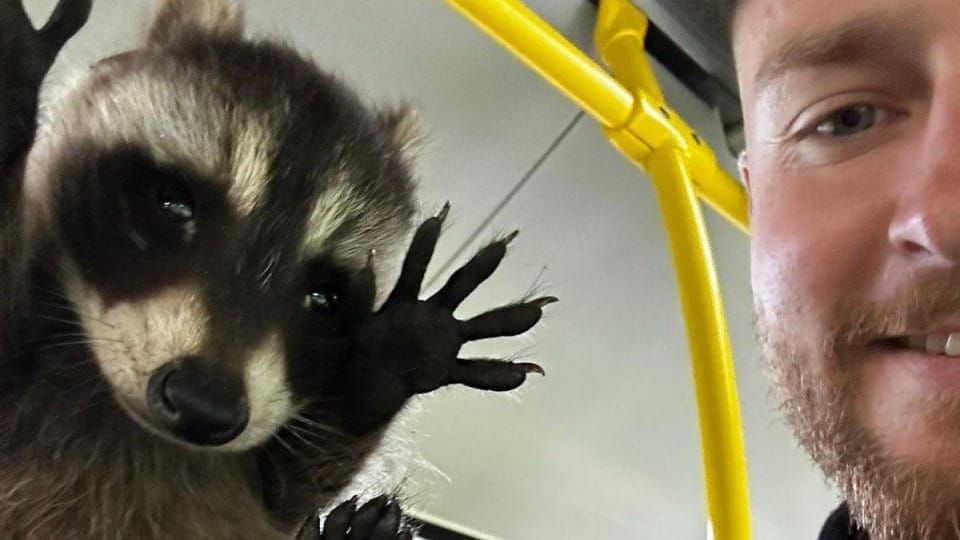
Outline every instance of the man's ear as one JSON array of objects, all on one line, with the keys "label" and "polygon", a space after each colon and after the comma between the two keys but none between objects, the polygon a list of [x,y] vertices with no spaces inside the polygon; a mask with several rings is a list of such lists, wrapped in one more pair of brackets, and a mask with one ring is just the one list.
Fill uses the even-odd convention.
[{"label": "man's ear", "polygon": [[174,44],[186,33],[198,33],[221,37],[240,37],[243,29],[242,11],[234,0],[155,0],[155,13],[150,23],[146,38],[146,45],[152,47],[165,47]]},{"label": "man's ear", "polygon": [[748,212],[752,205],[752,196],[749,161],[746,149],[745,149],[738,154],[737,165],[740,177],[746,187],[746,192],[748,201]]}]

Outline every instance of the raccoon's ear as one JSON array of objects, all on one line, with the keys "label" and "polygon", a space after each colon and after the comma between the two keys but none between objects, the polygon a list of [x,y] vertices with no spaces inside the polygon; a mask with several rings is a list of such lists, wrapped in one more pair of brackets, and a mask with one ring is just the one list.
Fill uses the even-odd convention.
[{"label": "raccoon's ear", "polygon": [[149,25],[146,40],[147,47],[165,47],[176,43],[186,33],[199,33],[223,37],[241,37],[243,29],[243,12],[234,0],[155,0],[157,7]]},{"label": "raccoon's ear", "polygon": [[409,160],[423,142],[423,137],[420,128],[419,114],[409,104],[403,104],[391,109],[383,110],[379,113],[380,123],[389,136],[396,150]]}]

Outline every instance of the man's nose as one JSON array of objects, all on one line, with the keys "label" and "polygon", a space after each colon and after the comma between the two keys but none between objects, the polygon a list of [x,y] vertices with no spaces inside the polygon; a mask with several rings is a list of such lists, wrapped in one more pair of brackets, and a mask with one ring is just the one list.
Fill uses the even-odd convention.
[{"label": "man's nose", "polygon": [[915,152],[909,163],[903,163],[899,203],[889,228],[889,239],[894,248],[913,259],[938,266],[960,264],[960,71],[948,82],[942,83],[934,90],[926,116],[920,121],[924,127],[916,130],[918,138],[910,143]]}]

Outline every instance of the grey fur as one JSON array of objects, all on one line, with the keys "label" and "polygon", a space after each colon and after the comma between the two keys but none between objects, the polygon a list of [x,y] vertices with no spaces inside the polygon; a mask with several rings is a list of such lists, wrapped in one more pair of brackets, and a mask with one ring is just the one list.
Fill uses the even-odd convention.
[{"label": "grey fur", "polygon": [[[230,0],[163,0],[142,48],[101,61],[48,111],[27,166],[21,215],[30,240],[21,261],[31,269],[30,298],[5,299],[36,316],[23,327],[19,347],[0,349],[5,362],[28,364],[25,375],[7,373],[0,381],[0,529],[7,539],[143,539],[278,540],[290,538],[307,515],[335,499],[380,443],[383,433],[349,434],[335,412],[289,410],[266,441],[230,451],[189,448],[150,432],[117,399],[136,394],[154,364],[137,364],[126,324],[156,337],[193,332],[189,348],[217,346],[230,351],[224,369],[244,370],[257,350],[280,350],[264,346],[284,321],[278,315],[233,307],[228,292],[208,293],[234,279],[252,306],[288,288],[292,268],[315,256],[326,256],[346,268],[361,270],[371,249],[377,252],[378,273],[398,255],[413,216],[413,188],[410,171],[411,118],[406,109],[383,113],[365,109],[350,91],[281,45],[243,41],[240,9]],[[195,273],[178,282],[201,307],[160,324],[147,317],[104,320],[115,300],[99,287],[80,248],[66,248],[78,233],[63,226],[76,194],[104,188],[85,183],[79,168],[103,155],[131,149],[160,165],[204,178],[213,192],[221,191],[242,229],[224,237],[223,273]],[[244,328],[234,344],[209,327],[213,318]],[[144,303],[170,290],[131,293],[125,302]],[[67,328],[91,343],[66,343],[52,335]],[[134,380],[127,389],[108,374],[119,369]],[[304,125],[317,114],[330,116],[328,124]],[[298,381],[291,365],[285,383],[292,388]],[[113,346],[127,354],[108,355],[97,348]],[[152,248],[145,240],[130,237],[143,250]],[[130,365],[112,365],[130,356]],[[157,326],[178,324],[158,333]],[[264,70],[276,79],[264,82]]]}]

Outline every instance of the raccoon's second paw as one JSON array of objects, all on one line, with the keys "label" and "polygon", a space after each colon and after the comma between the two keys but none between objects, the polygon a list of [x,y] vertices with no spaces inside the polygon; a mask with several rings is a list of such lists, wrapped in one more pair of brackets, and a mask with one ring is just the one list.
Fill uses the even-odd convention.
[{"label": "raccoon's second paw", "polygon": [[38,92],[43,79],[61,48],[85,23],[91,9],[91,0],[61,0],[46,24],[38,30],[34,29],[25,11],[21,0],[0,0],[0,165],[6,164],[33,139]]},{"label": "raccoon's second paw", "polygon": [[[458,353],[463,343],[488,338],[519,335],[533,327],[540,320],[544,306],[557,301],[555,297],[545,297],[497,308],[464,321],[454,318],[454,310],[484,281],[496,270],[506,253],[507,245],[515,238],[516,233],[489,244],[452,275],[444,286],[429,299],[419,300],[421,284],[438,240],[442,224],[450,208],[447,204],[438,215],[425,221],[416,232],[405,259],[397,285],[381,309],[361,324],[356,331],[353,385],[358,388],[355,415],[368,421],[360,424],[374,425],[391,417],[411,395],[429,392],[448,384],[461,384],[482,390],[501,391],[511,390],[521,385],[529,373],[544,373],[538,364],[509,362],[495,359],[458,359]],[[366,271],[369,280],[373,271]]]},{"label": "raccoon's second paw", "polygon": [[338,506],[326,516],[321,530],[319,518],[311,519],[296,540],[412,540],[413,532],[402,523],[402,513],[399,505],[395,500],[380,496],[357,508],[357,498],[352,499]]},{"label": "raccoon's second paw", "polygon": [[61,48],[86,22],[92,7],[92,0],[60,0],[46,24],[38,30],[34,28],[23,6],[23,0],[0,0],[0,44],[2,52],[0,63],[4,75],[10,78],[3,83],[15,82],[28,83],[33,87],[39,87],[41,81]]}]

